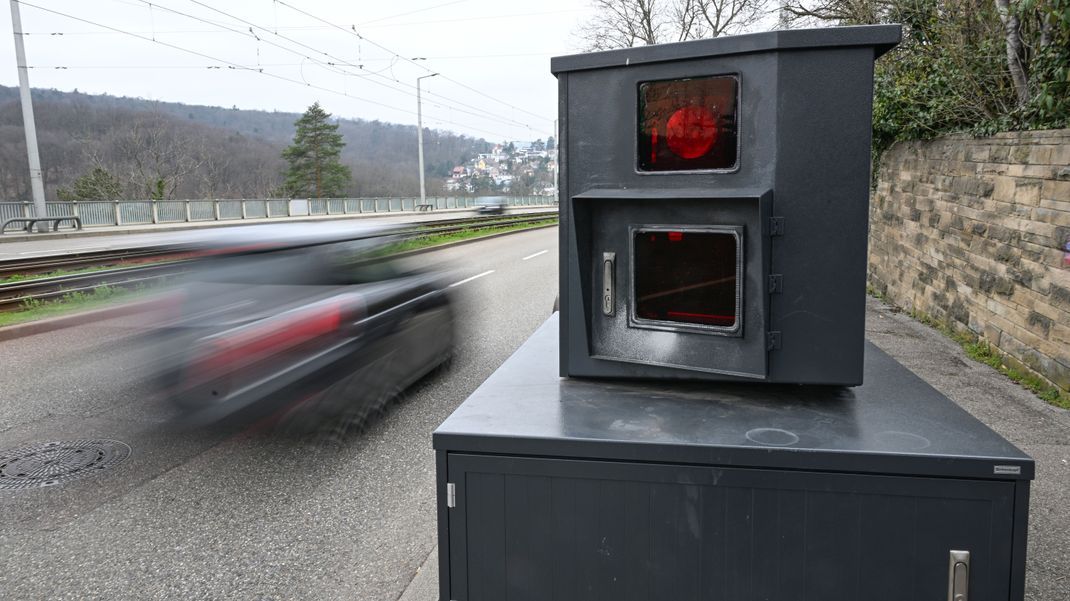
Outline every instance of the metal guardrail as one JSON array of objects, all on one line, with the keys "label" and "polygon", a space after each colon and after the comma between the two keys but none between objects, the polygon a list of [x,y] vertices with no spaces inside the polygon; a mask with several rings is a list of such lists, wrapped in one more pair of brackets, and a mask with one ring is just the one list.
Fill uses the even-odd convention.
[{"label": "metal guardrail", "polygon": [[[83,227],[235,220],[264,219],[301,216],[340,215],[371,213],[409,212],[421,210],[420,198],[383,198],[203,200],[137,200],[46,202],[47,217],[78,217]],[[529,206],[552,205],[555,201],[554,197],[538,196],[515,197],[428,197],[425,202],[432,209],[472,208],[482,201],[504,198],[508,206]],[[0,220],[35,218],[33,204],[29,202],[0,202]]]},{"label": "metal guardrail", "polygon": [[[0,283],[0,312],[16,310],[29,301],[42,301],[57,298],[73,292],[89,292],[102,286],[114,286],[125,287],[149,283],[181,274],[197,255],[180,244],[122,250],[97,251],[54,257],[15,259],[0,261],[0,276],[44,273],[58,269],[93,266],[120,265],[98,271],[26,279]],[[476,230],[556,219],[557,214],[521,214],[523,215],[467,218],[415,224],[405,228],[370,234],[370,237],[390,237],[402,240],[469,230]],[[123,265],[127,261],[150,261],[154,258],[160,261],[145,264]]]},{"label": "metal guardrail", "polygon": [[25,232],[31,232],[34,228],[40,224],[45,224],[46,229],[51,225],[51,232],[59,231],[61,224],[65,223],[78,230],[82,229],[82,225],[79,217],[73,216],[68,216],[64,217],[47,217],[41,218],[37,217],[27,218],[10,218],[3,220],[0,226],[0,234],[2,234],[7,230],[8,226],[14,224],[21,230]]}]

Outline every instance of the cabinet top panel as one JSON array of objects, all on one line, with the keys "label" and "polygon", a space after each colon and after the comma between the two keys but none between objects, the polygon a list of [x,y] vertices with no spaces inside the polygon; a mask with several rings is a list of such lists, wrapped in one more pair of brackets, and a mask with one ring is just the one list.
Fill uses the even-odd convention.
[{"label": "cabinet top panel", "polygon": [[853,388],[819,386],[594,380],[558,378],[558,314],[553,315],[434,432],[434,448],[446,451],[744,467],[964,478],[1027,480],[1034,478],[1033,460],[871,343],[866,343],[864,385]]}]

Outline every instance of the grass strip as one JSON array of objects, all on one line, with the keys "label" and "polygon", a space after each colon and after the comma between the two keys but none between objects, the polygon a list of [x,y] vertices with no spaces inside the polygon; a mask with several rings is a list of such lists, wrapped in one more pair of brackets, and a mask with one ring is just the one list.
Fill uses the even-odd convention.
[{"label": "grass strip", "polygon": [[74,269],[61,269],[44,273],[24,274],[16,274],[0,277],[0,284],[4,284],[39,279],[72,275],[78,275],[116,268],[113,264],[112,266],[96,266]]},{"label": "grass strip", "polygon": [[[1070,409],[1070,393],[1052,384],[1026,367],[1015,359],[1003,353],[973,332],[957,330],[948,324],[920,311],[912,310],[906,313],[914,319],[938,331],[959,344],[969,358],[991,367],[1021,386],[1032,392],[1039,398],[1052,405],[1065,409]],[[871,287],[867,287],[867,293],[898,312],[902,310],[893,304],[882,294]]]},{"label": "grass strip", "polygon": [[130,289],[106,286],[101,286],[90,292],[72,292],[52,300],[29,300],[24,302],[20,310],[0,313],[0,327],[33,321],[66,314],[100,308],[106,305],[122,300],[128,300],[145,293],[146,287]]},{"label": "grass strip", "polygon": [[391,244],[384,250],[384,254],[390,254],[410,251],[448,243],[500,233],[547,226],[556,224],[558,220],[556,216],[543,220],[517,224],[492,225],[448,234],[437,234],[415,238]]}]

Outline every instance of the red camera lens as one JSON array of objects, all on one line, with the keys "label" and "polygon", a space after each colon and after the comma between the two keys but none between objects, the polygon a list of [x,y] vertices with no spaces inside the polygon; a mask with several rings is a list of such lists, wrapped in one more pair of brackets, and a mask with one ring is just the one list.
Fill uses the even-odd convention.
[{"label": "red camera lens", "polygon": [[714,144],[717,138],[718,128],[715,118],[706,108],[694,106],[690,106],[676,110],[668,120],[666,131],[666,142],[670,150],[675,154],[685,159],[696,159],[706,154]]}]

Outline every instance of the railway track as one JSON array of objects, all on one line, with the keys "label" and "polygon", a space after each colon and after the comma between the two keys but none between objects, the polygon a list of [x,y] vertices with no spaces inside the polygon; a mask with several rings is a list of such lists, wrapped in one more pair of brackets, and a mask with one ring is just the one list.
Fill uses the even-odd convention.
[{"label": "railway track", "polygon": [[[102,267],[98,271],[21,279],[0,284],[0,312],[17,310],[29,303],[51,300],[79,292],[87,293],[104,286],[119,287],[130,287],[153,284],[186,272],[195,258],[190,249],[177,244],[128,249],[77,253],[68,255],[0,261],[0,279],[15,276],[29,276],[58,271]],[[512,215],[443,220],[420,224],[374,235],[395,237],[405,240],[543,221],[556,217],[555,213]]]}]

